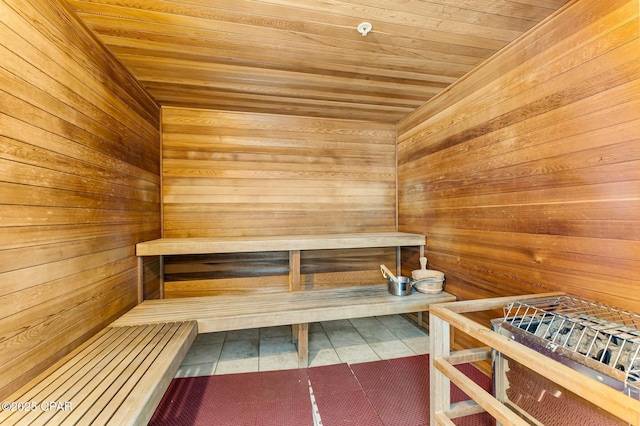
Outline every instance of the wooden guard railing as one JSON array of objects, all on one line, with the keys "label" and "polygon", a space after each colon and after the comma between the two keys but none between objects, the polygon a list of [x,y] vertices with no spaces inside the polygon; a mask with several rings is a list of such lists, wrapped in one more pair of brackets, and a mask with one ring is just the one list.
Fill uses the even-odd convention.
[{"label": "wooden guard railing", "polygon": [[[540,374],[549,380],[599,407],[630,425],[640,425],[640,402],[593,379],[491,330],[464,316],[464,313],[476,312],[505,307],[508,303],[519,300],[556,295],[561,293],[546,293],[529,295],[455,302],[431,305],[429,313],[430,355],[430,413],[432,425],[454,425],[451,419],[486,411],[504,425],[531,425],[517,414],[480,387],[453,366],[457,364],[485,360],[491,358],[491,348]],[[451,326],[472,336],[488,347],[452,352],[450,348]],[[452,382],[469,396],[472,400],[451,404],[450,399],[450,386]]]}]

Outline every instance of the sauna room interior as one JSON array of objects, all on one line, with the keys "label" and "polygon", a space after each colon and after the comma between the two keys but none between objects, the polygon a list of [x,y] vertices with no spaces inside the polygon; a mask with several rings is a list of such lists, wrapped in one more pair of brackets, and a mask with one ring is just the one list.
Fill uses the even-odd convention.
[{"label": "sauna room interior", "polygon": [[[307,1],[0,0],[0,188],[0,400],[7,397],[138,304],[140,278],[143,299],[158,299],[162,288],[164,298],[287,292],[287,252],[145,257],[139,265],[135,244],[161,238],[225,238],[401,232],[425,235],[428,267],[445,273],[445,291],[460,301],[560,292],[636,314],[640,313],[640,1],[634,0],[375,1],[371,0]],[[300,286],[304,292],[348,285],[385,284],[378,265],[396,263],[396,248],[361,248],[302,252]],[[400,250],[403,276],[418,268],[420,253],[415,246]],[[475,346],[475,340],[464,333],[456,333],[452,343],[457,350]],[[496,315],[496,310],[474,314],[475,321],[486,322]],[[369,21],[371,31],[363,36],[356,27]]]}]

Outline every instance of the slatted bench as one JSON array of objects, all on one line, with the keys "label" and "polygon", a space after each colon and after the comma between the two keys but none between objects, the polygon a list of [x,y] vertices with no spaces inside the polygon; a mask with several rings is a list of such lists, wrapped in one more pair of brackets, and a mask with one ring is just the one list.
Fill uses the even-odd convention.
[{"label": "slatted bench", "polygon": [[308,366],[308,323],[313,322],[428,311],[430,304],[453,301],[456,297],[445,292],[437,294],[424,294],[415,292],[408,296],[396,296],[389,294],[386,283],[368,286],[342,287],[332,289],[241,295],[223,295],[169,299],[147,300],[137,306],[114,322],[113,326],[131,326],[172,321],[196,321],[198,325],[198,332],[203,333],[285,325],[297,325],[297,335],[299,366],[303,368]]},{"label": "slatted bench", "polygon": [[[322,321],[404,313],[418,312],[420,320],[422,311],[427,311],[430,304],[455,300],[454,296],[447,293],[432,295],[415,293],[409,297],[391,296],[385,284],[351,287],[344,287],[338,282],[332,289],[314,290],[304,290],[301,285],[300,251],[319,250],[396,247],[396,271],[401,272],[400,249],[404,246],[419,246],[420,257],[424,255],[425,235],[399,232],[380,232],[374,233],[264,236],[201,238],[164,238],[138,243],[135,251],[139,259],[139,292],[140,304],[114,323],[120,325],[133,325],[167,321],[188,320],[198,321],[199,333],[284,325],[292,325],[295,329],[293,334],[298,346],[299,367],[308,367],[308,323]],[[262,251],[289,251],[289,292],[222,296],[210,296],[170,299],[163,299],[163,257],[181,255],[264,252]],[[144,256],[160,256],[160,300],[142,300],[143,290],[143,260]]]},{"label": "slatted bench", "polygon": [[129,326],[109,326],[9,397],[0,412],[0,424],[5,425],[119,425],[144,425],[149,421],[197,334],[197,325],[195,321],[179,321]]},{"label": "slatted bench", "polygon": [[164,238],[138,243],[135,248],[139,263],[138,288],[139,302],[142,302],[144,292],[143,261],[144,257],[155,256],[160,257],[160,298],[164,298],[164,285],[163,262],[164,256],[233,253],[276,252],[281,251],[289,252],[289,290],[296,291],[301,289],[300,256],[301,251],[318,250],[369,248],[396,247],[396,271],[400,273],[400,248],[404,246],[419,246],[420,256],[424,256],[424,247],[426,243],[426,235],[398,232],[382,232],[380,233],[357,233],[306,235],[268,236],[198,238]]}]

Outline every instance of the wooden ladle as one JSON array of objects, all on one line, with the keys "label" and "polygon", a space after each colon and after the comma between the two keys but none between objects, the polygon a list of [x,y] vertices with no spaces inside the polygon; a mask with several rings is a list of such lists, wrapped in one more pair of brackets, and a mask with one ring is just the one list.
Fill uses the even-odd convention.
[{"label": "wooden ladle", "polygon": [[389,278],[393,281],[397,283],[399,282],[397,277],[383,264],[381,266],[380,264],[381,271],[384,278]]}]

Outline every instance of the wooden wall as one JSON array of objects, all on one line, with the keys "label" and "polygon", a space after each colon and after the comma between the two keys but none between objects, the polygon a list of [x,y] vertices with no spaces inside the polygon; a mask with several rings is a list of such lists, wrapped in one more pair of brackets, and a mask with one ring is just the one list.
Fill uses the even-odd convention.
[{"label": "wooden wall", "polygon": [[399,230],[428,234],[427,256],[431,267],[446,272],[446,289],[462,299],[468,299],[557,290],[640,313],[640,82],[640,44],[637,0],[586,1],[577,1],[512,44],[398,124],[399,198]]},{"label": "wooden wall", "polygon": [[159,108],[152,100],[81,25],[63,2],[39,0],[0,0],[0,194],[0,379],[0,398],[6,395],[137,303],[135,242],[159,237]]},{"label": "wooden wall", "polygon": [[[396,190],[395,125],[384,123],[163,107],[162,112],[163,144],[163,229],[165,237],[250,236],[394,231],[396,224]],[[249,270],[235,262],[239,256],[198,257],[167,260],[168,281],[183,280],[180,284],[167,283],[167,296],[203,294],[202,292],[265,291],[286,289],[287,253],[253,254],[242,258],[259,264]],[[364,278],[361,271],[379,269],[379,253],[388,257],[389,250],[358,251],[303,254],[302,272],[307,286],[322,286],[334,276],[316,274],[331,269],[350,273],[344,277],[355,282]],[[192,278],[220,278],[214,282],[191,282]]]}]

